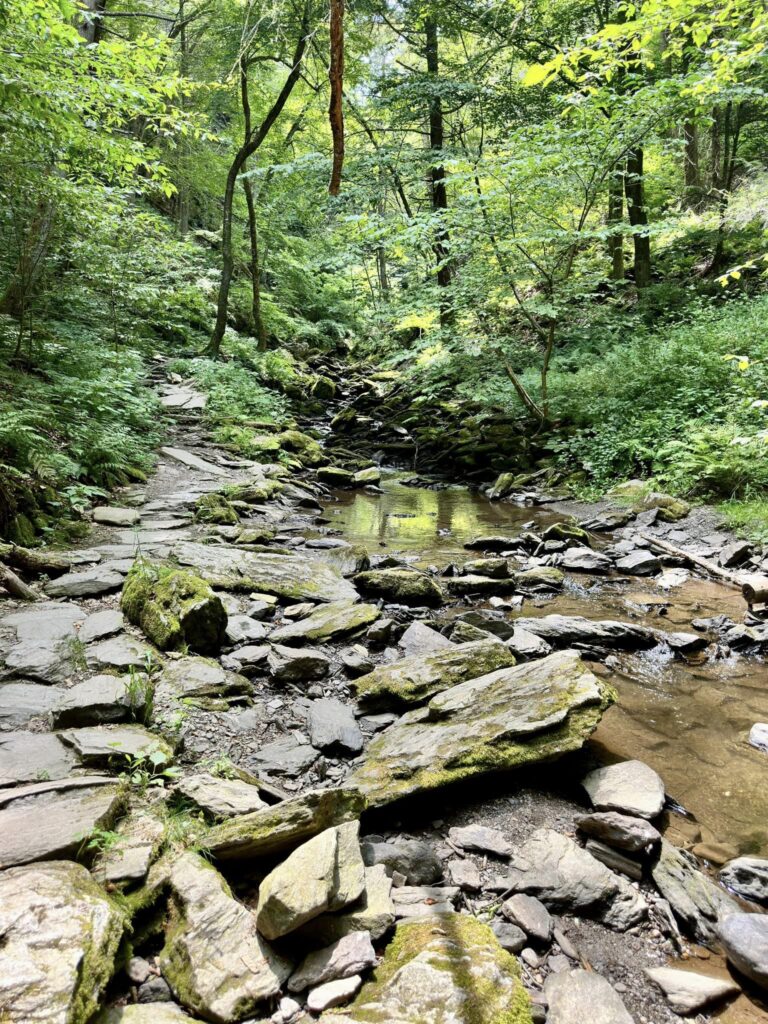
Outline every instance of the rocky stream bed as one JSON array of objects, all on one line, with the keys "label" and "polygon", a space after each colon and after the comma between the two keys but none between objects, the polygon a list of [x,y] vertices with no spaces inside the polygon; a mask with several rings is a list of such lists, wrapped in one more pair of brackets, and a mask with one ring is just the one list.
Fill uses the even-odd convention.
[{"label": "rocky stream bed", "polygon": [[666,1024],[681,1017],[741,1024],[768,1020],[768,691],[763,660],[768,628],[734,588],[694,575],[685,558],[663,552],[664,544],[745,573],[764,572],[763,555],[720,531],[710,516],[660,494],[594,508],[564,502],[538,484],[503,477],[482,492],[388,468],[355,447],[353,402],[331,401],[328,416],[272,437],[283,462],[237,460],[211,442],[201,419],[206,400],[183,382],[167,380],[159,365],[157,381],[173,420],[154,475],[97,509],[82,547],[35,561],[40,601],[0,600],[0,1017],[3,1024],[162,1024],[179,1021],[352,1024]]}]

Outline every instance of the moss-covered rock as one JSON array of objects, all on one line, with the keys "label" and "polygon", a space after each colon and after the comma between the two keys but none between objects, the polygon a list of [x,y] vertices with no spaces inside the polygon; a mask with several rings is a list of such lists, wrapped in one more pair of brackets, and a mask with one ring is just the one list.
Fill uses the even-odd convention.
[{"label": "moss-covered rock", "polygon": [[264,478],[250,481],[246,483],[233,485],[225,490],[226,497],[231,501],[240,501],[250,504],[259,504],[275,497],[283,490],[284,486],[282,482],[276,479]]},{"label": "moss-covered rock", "polygon": [[556,590],[562,587],[565,579],[564,574],[557,568],[546,566],[540,566],[515,573],[514,578],[517,587],[523,590]]},{"label": "moss-covered rock", "polygon": [[381,471],[377,466],[372,466],[354,473],[353,482],[354,486],[359,487],[378,485],[381,480]]},{"label": "moss-covered rock", "polygon": [[565,522],[553,523],[543,531],[542,538],[545,540],[553,540],[569,542],[572,541],[585,546],[590,547],[591,543],[588,533],[576,524],[563,521]]},{"label": "moss-covered rock", "polygon": [[281,447],[284,451],[294,454],[303,466],[315,466],[320,464],[325,458],[322,447],[316,439],[298,430],[284,430],[277,437]]},{"label": "moss-covered rock", "polygon": [[382,962],[342,1017],[332,1013],[322,1016],[322,1024],[344,1021],[348,1024],[421,1024],[450,1024],[456,1020],[466,1024],[531,1024],[530,1000],[521,982],[517,960],[502,948],[492,930],[472,916],[448,913],[399,924]]},{"label": "moss-covered rock", "polygon": [[515,664],[515,658],[507,647],[495,638],[483,637],[474,642],[455,644],[433,653],[406,658],[391,664],[382,665],[353,683],[359,700],[365,707],[413,707],[460,683]]},{"label": "moss-covered rock", "polygon": [[425,574],[411,570],[391,569],[375,569],[355,575],[353,582],[363,593],[395,602],[416,605],[438,606],[443,603],[444,595],[437,583]]},{"label": "moss-covered rock", "polygon": [[236,525],[239,521],[239,517],[236,511],[229,501],[222,494],[212,493],[201,496],[196,502],[194,518],[196,522],[223,525]]},{"label": "moss-covered rock", "polygon": [[690,511],[691,506],[682,499],[664,493],[652,491],[646,495],[635,511],[657,510],[659,518],[666,522],[675,522],[687,516]]},{"label": "moss-covered rock", "polygon": [[356,634],[377,620],[380,615],[379,609],[373,605],[349,601],[333,602],[317,608],[307,617],[281,627],[271,634],[270,640],[276,643],[289,645],[311,641],[327,642]]},{"label": "moss-covered rock", "polygon": [[354,474],[351,472],[342,468],[333,466],[325,466],[317,469],[317,476],[320,481],[332,487],[343,489],[348,489],[353,487]]},{"label": "moss-covered rock", "polygon": [[129,621],[139,626],[153,643],[162,650],[176,649],[184,645],[200,653],[216,653],[224,643],[227,620],[227,614],[222,602],[205,580],[188,571],[142,561],[135,564],[126,578],[120,605]]},{"label": "moss-covered rock", "polygon": [[599,680],[584,666],[577,651],[563,651],[536,661],[473,678],[433,696],[426,706],[409,712],[370,744],[363,763],[349,778],[350,784],[358,786],[374,806],[470,777],[546,761],[580,748],[596,727],[606,707],[617,698],[614,689]]},{"label": "moss-covered rock", "polygon": [[488,496],[490,500],[499,500],[510,494],[515,488],[516,474],[512,472],[503,472],[497,478],[493,486],[488,492]]},{"label": "moss-covered rock", "polygon": [[327,376],[319,375],[312,384],[311,391],[312,396],[321,400],[326,400],[333,399],[336,394],[336,385],[334,381]]}]

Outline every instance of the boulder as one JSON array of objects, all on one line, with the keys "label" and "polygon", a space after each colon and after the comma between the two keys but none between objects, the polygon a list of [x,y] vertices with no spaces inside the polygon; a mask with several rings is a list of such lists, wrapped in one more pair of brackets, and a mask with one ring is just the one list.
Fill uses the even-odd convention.
[{"label": "boulder", "polygon": [[364,867],[359,845],[359,822],[353,821],[324,831],[300,846],[260,883],[255,922],[260,932],[269,939],[276,939],[296,930],[301,925],[327,911],[337,911],[358,899],[364,890]]},{"label": "boulder", "polygon": [[437,583],[427,575],[414,570],[402,569],[374,569],[355,575],[353,580],[358,589],[365,594],[388,601],[413,605],[439,606],[443,603],[444,595]]},{"label": "boulder", "polygon": [[311,387],[311,392],[312,396],[321,400],[326,400],[334,398],[336,394],[336,383],[330,378],[319,374],[314,381]]},{"label": "boulder", "polygon": [[355,486],[353,473],[340,467],[328,466],[317,469],[317,479],[333,488],[342,489],[349,489]]},{"label": "boulder", "polygon": [[589,644],[626,649],[650,648],[656,645],[657,638],[653,630],[636,624],[610,620],[596,621],[577,616],[548,615],[537,618],[517,618],[514,622],[515,628],[522,628],[546,641],[556,647],[574,643]]},{"label": "boulder", "polygon": [[203,654],[218,652],[225,640],[227,614],[220,597],[216,595],[205,580],[189,572],[158,565],[141,562],[133,568],[127,577],[120,604],[129,621],[139,626],[151,641],[163,651],[183,646]]},{"label": "boulder", "polygon": [[130,681],[125,676],[97,675],[60,693],[52,711],[53,724],[58,728],[63,728],[121,722],[143,715],[147,702],[150,684],[147,675],[136,674]]},{"label": "boulder", "polygon": [[620,996],[607,980],[594,972],[581,969],[550,974],[545,983],[544,993],[548,1003],[547,1024],[582,1024],[586,1019],[592,1024],[634,1024],[633,1018],[627,1010]]},{"label": "boulder", "polygon": [[116,829],[117,841],[107,847],[99,856],[93,870],[94,875],[103,883],[112,884],[140,882],[145,878],[153,861],[159,852],[165,837],[165,827],[162,820],[149,812],[137,810],[131,812],[119,822]]},{"label": "boulder", "polygon": [[768,915],[735,912],[726,917],[720,924],[717,930],[728,960],[737,970],[763,989],[768,990]]},{"label": "boulder", "polygon": [[513,859],[509,872],[502,881],[507,889],[536,896],[549,908],[597,918],[612,927],[622,930],[632,927],[646,916],[648,908],[643,896],[624,879],[614,873],[567,837],[549,829],[536,829]]},{"label": "boulder", "polygon": [[185,777],[175,785],[175,791],[215,818],[225,819],[262,810],[268,807],[260,795],[258,787],[238,779],[220,778],[207,773],[202,773]]},{"label": "boulder", "polygon": [[126,923],[123,913],[106,895],[84,867],[73,863],[55,861],[14,868],[0,873],[0,999],[3,1024],[29,1024],[34,1021],[78,1024],[90,1019],[114,970],[114,962]]},{"label": "boulder", "polygon": [[721,869],[719,876],[721,883],[742,898],[763,904],[768,904],[768,859],[764,858],[744,856],[734,859]]},{"label": "boulder", "polygon": [[245,677],[236,673],[224,670],[220,664],[214,660],[198,657],[182,657],[168,662],[164,665],[157,687],[157,696],[166,699],[183,699],[236,696],[250,693],[251,685]]},{"label": "boulder", "polygon": [[651,870],[653,880],[660,892],[670,904],[675,915],[687,932],[703,945],[713,948],[717,945],[718,923],[726,916],[740,910],[738,904],[696,867],[694,858],[662,839],[659,858]]},{"label": "boulder", "polygon": [[124,804],[124,794],[112,778],[86,776],[66,780],[32,784],[0,793],[0,869],[43,859],[76,857],[83,848],[84,839],[96,829],[110,829]]},{"label": "boulder", "polygon": [[80,572],[70,572],[47,583],[44,588],[46,593],[53,597],[93,597],[120,589],[123,583],[123,575],[105,565],[98,565],[90,569]]},{"label": "boulder", "polygon": [[199,523],[233,526],[239,524],[239,515],[228,499],[221,494],[215,493],[209,493],[198,498],[194,506],[194,520]]},{"label": "boulder", "polygon": [[461,849],[485,853],[491,853],[499,857],[509,857],[512,853],[512,848],[501,831],[487,826],[474,824],[467,826],[449,828],[449,840]]},{"label": "boulder", "polygon": [[374,842],[362,841],[362,854],[364,862],[367,867],[382,865],[388,876],[392,877],[395,872],[401,874],[408,885],[428,885],[439,880],[443,874],[442,864],[430,845],[416,840],[399,839],[391,842]]},{"label": "boulder", "polygon": [[661,570],[661,562],[653,553],[645,549],[637,549],[617,560],[616,565],[617,571],[626,575],[645,576],[653,575]]},{"label": "boulder", "polygon": [[496,552],[507,551],[514,549],[521,543],[520,538],[513,536],[491,535],[482,535],[474,538],[464,544],[464,549]]},{"label": "boulder", "polygon": [[105,725],[66,730],[60,733],[61,740],[68,746],[72,748],[80,761],[86,765],[103,765],[114,763],[120,766],[125,766],[127,759],[148,759],[157,754],[161,754],[167,762],[172,759],[173,751],[171,746],[160,736],[138,725]]},{"label": "boulder", "polygon": [[324,698],[311,701],[308,718],[310,741],[313,747],[332,756],[341,755],[355,755],[363,750],[363,735],[356,721],[351,707],[336,698]]},{"label": "boulder", "polygon": [[367,804],[359,791],[351,787],[340,787],[309,791],[260,811],[238,816],[208,830],[201,843],[202,848],[220,860],[247,859],[290,851],[313,836],[333,826],[359,818]]},{"label": "boulder", "polygon": [[353,475],[352,482],[355,487],[375,486],[381,482],[381,471],[376,465],[368,468],[360,470]]},{"label": "boulder", "polygon": [[557,590],[563,587],[565,577],[561,570],[551,566],[537,566],[526,570],[515,572],[514,577],[516,588],[524,592],[531,592]]},{"label": "boulder", "polygon": [[374,605],[347,601],[332,602],[317,608],[310,614],[299,621],[290,623],[279,628],[272,633],[270,638],[272,642],[287,645],[304,643],[305,641],[328,642],[359,633],[378,619],[381,613]]},{"label": "boulder", "polygon": [[306,555],[286,552],[254,552],[223,545],[208,545],[184,541],[173,545],[171,554],[180,565],[191,567],[198,575],[217,588],[242,592],[256,591],[294,601],[305,600],[323,602],[358,600],[357,590],[333,568]]},{"label": "boulder", "polygon": [[502,579],[469,574],[453,577],[445,577],[442,583],[451,594],[466,595],[494,595],[512,593],[517,589],[517,581],[511,578]]},{"label": "boulder", "polygon": [[506,558],[488,558],[476,559],[465,562],[461,568],[462,574],[470,576],[478,576],[499,579],[505,579],[510,576],[509,565]]},{"label": "boulder", "polygon": [[255,767],[266,775],[271,776],[283,776],[294,778],[302,774],[312,766],[319,757],[318,751],[312,746],[293,735],[288,735],[263,746],[251,757]]},{"label": "boulder", "polygon": [[291,964],[273,951],[256,932],[253,914],[235,899],[225,881],[209,863],[197,854],[187,851],[175,861],[169,873],[168,883],[171,892],[170,913],[165,942],[159,958],[163,975],[181,1004],[208,1020],[229,1024],[253,1015],[263,1001],[277,995],[291,971]]},{"label": "boulder", "polygon": [[32,608],[5,616],[0,623],[4,626],[15,628],[17,642],[5,654],[5,666],[17,675],[47,684],[64,682],[76,671],[74,642],[77,636],[76,625],[86,619],[86,613],[71,603],[41,602]]},{"label": "boulder", "polygon": [[368,931],[352,932],[330,945],[307,955],[288,981],[288,991],[297,992],[335,980],[359,974],[375,965],[377,958]]},{"label": "boulder", "polygon": [[77,764],[77,760],[71,751],[55,735],[48,733],[33,733],[22,731],[0,733],[0,788],[27,782],[66,779]]},{"label": "boulder", "polygon": [[492,487],[488,490],[487,494],[488,498],[492,501],[500,500],[507,496],[515,490],[517,474],[510,472],[501,472]]},{"label": "boulder", "polygon": [[471,1021],[475,1024],[531,1024],[529,997],[522,986],[516,959],[502,948],[491,929],[471,916],[448,913],[400,924],[373,979],[366,983],[342,1019],[350,1024],[422,1024],[426,1021]]},{"label": "boulder", "polygon": [[93,521],[98,524],[122,527],[131,527],[135,525],[140,521],[141,515],[137,509],[107,506],[100,506],[93,509],[92,516]]},{"label": "boulder", "polygon": [[416,620],[409,625],[398,641],[398,645],[403,651],[406,658],[428,655],[452,646],[452,641],[436,630],[423,622]]},{"label": "boulder", "polygon": [[270,649],[267,659],[272,679],[278,683],[302,683],[314,681],[324,678],[330,670],[330,659],[319,650],[307,647],[299,649],[276,644]]},{"label": "boulder", "polygon": [[594,807],[601,811],[616,811],[648,819],[656,817],[662,810],[665,798],[664,784],[659,775],[647,765],[640,761],[635,760],[622,762],[592,771],[582,781],[582,785],[587,792]]},{"label": "boulder", "polygon": [[606,812],[581,815],[575,817],[575,823],[581,831],[617,849],[632,853],[649,852],[661,841],[661,834],[648,820],[614,812]]},{"label": "boulder", "polygon": [[0,685],[0,731],[24,728],[33,718],[45,718],[53,709],[60,699],[60,692],[55,688],[33,683],[13,682]]},{"label": "boulder", "polygon": [[516,625],[512,636],[504,642],[514,655],[524,660],[526,659],[547,656],[553,649],[548,642],[529,631]]},{"label": "boulder", "polygon": [[737,540],[725,545],[721,550],[718,556],[718,561],[720,565],[726,568],[738,566],[744,562],[751,556],[752,548],[748,542]]},{"label": "boulder", "polygon": [[478,867],[472,860],[456,857],[449,861],[447,866],[450,880],[464,892],[478,892],[482,887],[482,878]]},{"label": "boulder", "polygon": [[122,613],[115,609],[105,609],[88,616],[78,633],[78,639],[84,643],[90,643],[120,633],[124,627],[124,621]]},{"label": "boulder", "polygon": [[431,654],[412,656],[388,665],[382,665],[354,682],[353,686],[362,707],[405,707],[423,703],[435,695],[460,683],[515,664],[514,655],[495,637],[463,644],[451,644]]},{"label": "boulder", "polygon": [[360,989],[363,980],[358,974],[349,977],[325,983],[309,992],[307,999],[307,1008],[314,1013],[321,1013],[326,1010],[347,1004]]},{"label": "boulder", "polygon": [[610,558],[601,552],[595,551],[588,547],[581,545],[569,548],[562,554],[560,563],[563,568],[572,572],[607,573],[612,567],[612,562]]},{"label": "boulder", "polygon": [[521,952],[528,942],[528,938],[524,931],[517,926],[508,922],[499,920],[495,920],[491,923],[491,927],[498,940],[501,947],[511,953],[516,954]]},{"label": "boulder", "polygon": [[616,698],[613,690],[587,670],[576,651],[565,651],[525,665],[502,669],[464,682],[433,696],[426,706],[410,712],[370,743],[361,766],[350,777],[376,806],[410,794],[433,789],[460,779],[548,760],[579,748],[596,727],[605,708]]},{"label": "boulder", "polygon": [[132,637],[121,635],[101,642],[88,645],[86,649],[86,661],[88,668],[95,670],[112,668],[126,672],[132,669],[142,669],[146,667],[147,663],[156,654],[149,646]]},{"label": "boulder", "polygon": [[322,914],[307,923],[296,934],[299,939],[313,946],[330,944],[347,935],[362,931],[369,932],[374,941],[381,939],[390,929],[395,921],[394,905],[391,897],[392,881],[386,874],[382,864],[364,870],[364,889],[360,898],[342,912]]},{"label": "boulder", "polygon": [[554,920],[542,902],[535,897],[518,892],[503,903],[501,910],[503,916],[523,930],[534,941],[545,944],[550,942],[554,926]]},{"label": "boulder", "polygon": [[713,1005],[738,995],[740,991],[739,986],[728,980],[701,975],[692,971],[666,967],[645,969],[646,976],[660,988],[672,1009],[677,1013],[684,1016],[694,1015]]},{"label": "boulder", "polygon": [[232,645],[242,644],[251,641],[259,641],[264,639],[269,631],[267,626],[247,615],[237,614],[228,617],[225,633],[226,642]]}]

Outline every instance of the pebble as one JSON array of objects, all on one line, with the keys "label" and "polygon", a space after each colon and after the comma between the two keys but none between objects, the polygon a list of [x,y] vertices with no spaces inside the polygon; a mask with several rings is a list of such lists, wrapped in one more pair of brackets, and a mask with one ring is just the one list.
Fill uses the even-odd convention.
[{"label": "pebble", "polygon": [[316,1013],[345,1004],[352,999],[362,985],[362,978],[358,975],[354,975],[348,978],[335,980],[322,985],[310,991],[307,1001],[307,1006],[310,1011]]}]

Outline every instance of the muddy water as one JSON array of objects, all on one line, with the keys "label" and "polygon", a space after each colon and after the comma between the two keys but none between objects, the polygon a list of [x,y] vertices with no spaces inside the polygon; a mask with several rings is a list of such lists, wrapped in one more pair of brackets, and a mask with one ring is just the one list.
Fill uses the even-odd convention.
[{"label": "muddy water", "polygon": [[[606,714],[594,740],[615,757],[644,759],[662,775],[671,796],[697,819],[707,840],[726,842],[743,853],[768,854],[768,756],[747,745],[748,730],[755,721],[768,721],[768,669],[758,659],[738,658],[688,665],[672,659],[668,651],[658,648],[648,653],[619,655],[611,667],[611,677],[620,694],[620,703]],[[442,565],[469,557],[462,544],[476,534],[514,534],[533,520],[539,527],[562,517],[549,510],[489,502],[459,486],[440,491],[404,486],[396,476],[385,478],[382,495],[340,491],[325,512],[348,541],[365,545],[371,553],[399,553],[419,565]],[[625,618],[670,630],[689,630],[691,619],[724,613],[739,622],[745,610],[740,596],[728,587],[695,578],[667,593],[650,581],[601,579],[583,575],[570,577],[566,589],[551,599],[527,601],[521,614],[577,614],[592,618]]]}]

